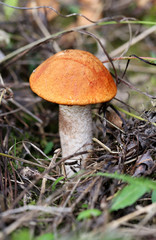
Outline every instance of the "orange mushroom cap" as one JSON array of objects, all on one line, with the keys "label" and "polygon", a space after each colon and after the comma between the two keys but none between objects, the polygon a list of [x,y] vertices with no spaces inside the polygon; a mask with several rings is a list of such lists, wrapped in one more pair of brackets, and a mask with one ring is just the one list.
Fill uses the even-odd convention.
[{"label": "orange mushroom cap", "polygon": [[30,86],[32,90],[38,95],[44,99],[48,101],[64,105],[83,105],[92,104],[109,101],[116,95],[117,89],[116,85],[111,75],[107,69],[103,65],[101,61],[96,57],[90,53],[85,51],[79,50],[66,50],[58,53],[49,58],[34,70],[30,77]]}]

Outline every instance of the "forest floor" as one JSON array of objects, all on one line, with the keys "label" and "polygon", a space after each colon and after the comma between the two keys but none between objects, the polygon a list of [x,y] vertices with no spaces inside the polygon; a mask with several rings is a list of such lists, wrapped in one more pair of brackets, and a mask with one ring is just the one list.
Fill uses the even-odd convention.
[{"label": "forest floor", "polygon": [[[55,12],[51,18],[48,14],[53,12],[53,9],[41,8],[34,10],[26,9],[28,1],[0,1],[0,120],[0,239],[17,239],[34,240],[67,239],[127,240],[156,239],[156,98],[155,94],[156,90],[156,24],[155,20],[156,2],[151,0],[145,1],[122,0],[118,1],[95,1],[93,9],[87,6],[87,1],[62,0],[52,2]],[[92,153],[86,164],[85,168],[70,178],[63,175],[61,169],[67,159],[62,158],[58,128],[58,105],[41,99],[31,91],[29,84],[29,78],[33,70],[42,62],[55,53],[68,48],[86,50],[97,56],[109,69],[117,84],[118,92],[115,98],[109,103],[93,105],[92,110],[94,136]],[[14,5],[14,9],[6,5],[7,4]],[[89,19],[83,18],[87,15]]]}]

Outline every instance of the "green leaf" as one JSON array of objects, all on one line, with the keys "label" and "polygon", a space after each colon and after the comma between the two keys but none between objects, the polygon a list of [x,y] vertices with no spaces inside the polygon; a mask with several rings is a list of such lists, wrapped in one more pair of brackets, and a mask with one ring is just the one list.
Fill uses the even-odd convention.
[{"label": "green leaf", "polygon": [[48,142],[44,150],[45,155],[46,154],[49,154],[52,149],[54,145],[52,141],[51,141],[49,142]]},{"label": "green leaf", "polygon": [[141,187],[143,186],[151,190],[156,190],[156,181],[151,180],[143,177],[134,177],[127,175],[115,173],[104,173],[100,172],[94,175],[98,176],[97,175],[99,176],[103,176],[111,178],[115,178],[116,179],[121,180],[130,184],[139,185]]},{"label": "green leaf", "polygon": [[47,234],[44,234],[34,239],[37,240],[54,240],[54,234],[50,233],[45,233]]},{"label": "green leaf", "polygon": [[81,207],[84,208],[88,208],[88,204],[84,203],[84,205],[83,203]]},{"label": "green leaf", "polygon": [[156,191],[155,189],[152,193],[152,203],[155,203],[156,201]]},{"label": "green leaf", "polygon": [[120,191],[118,192],[117,196],[113,199],[113,203],[111,207],[110,211],[115,211],[124,208],[133,204],[143,195],[150,190],[149,189],[149,188],[145,187],[147,186],[142,186],[132,184],[125,187]]},{"label": "green leaf", "polygon": [[23,229],[21,230],[16,231],[12,234],[12,238],[10,239],[15,240],[22,240],[20,239],[27,240],[31,240],[31,238],[30,231],[27,229]]},{"label": "green leaf", "polygon": [[75,5],[71,5],[71,7],[69,4],[68,9],[70,13],[79,13],[80,11],[79,6]]},{"label": "green leaf", "polygon": [[62,176],[58,178],[57,178],[55,182],[53,183],[52,187],[52,191],[54,191],[56,187],[56,186],[59,182],[65,178],[66,177]]},{"label": "green leaf", "polygon": [[[3,7],[5,16],[7,19],[10,19],[13,14],[15,10],[16,9],[6,6]],[[17,7],[18,5],[18,0],[5,0],[4,3],[10,5],[14,7]]]},{"label": "green leaf", "polygon": [[[131,205],[136,202],[139,198],[147,192],[151,191],[152,190],[156,191],[156,182],[152,180],[146,178],[140,177],[138,178],[120,174],[116,173],[104,173],[98,172],[100,173],[95,174],[95,176],[103,176],[117,179],[129,183],[129,185],[122,189],[117,195],[113,201],[112,207],[111,207],[110,211],[114,211]],[[153,197],[155,200],[154,194]]]},{"label": "green leaf", "polygon": [[99,210],[97,209],[88,209],[86,210],[85,210],[78,215],[77,219],[80,220],[86,219],[90,218],[94,216],[95,217],[99,216],[103,213]]}]

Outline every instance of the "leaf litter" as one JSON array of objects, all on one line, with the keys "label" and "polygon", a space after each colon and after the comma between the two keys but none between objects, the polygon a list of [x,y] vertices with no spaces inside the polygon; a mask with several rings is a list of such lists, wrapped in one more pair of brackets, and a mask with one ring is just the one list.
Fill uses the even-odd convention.
[{"label": "leaf litter", "polygon": [[[49,118],[44,123],[44,116],[49,113],[47,108],[43,109],[42,101],[36,102],[36,98],[29,93],[27,97],[29,106],[23,104],[23,106],[17,104],[11,100],[15,91],[14,86],[17,88],[16,79],[12,83],[8,75],[2,83],[1,94],[1,110],[0,114],[6,114],[1,116],[0,121],[1,128],[0,133],[1,144],[0,149],[1,162],[0,167],[0,190],[1,188],[0,201],[1,210],[0,217],[1,221],[0,226],[0,238],[4,238],[19,228],[25,227],[32,228],[39,234],[42,232],[59,232],[60,235],[75,236],[75,233],[79,235],[79,231],[83,231],[81,238],[85,232],[91,234],[90,239],[94,236],[98,236],[102,238],[101,233],[109,236],[112,230],[118,235],[125,236],[126,232],[139,239],[147,239],[147,236],[156,237],[155,223],[156,205],[152,202],[151,195],[152,188],[148,189],[140,188],[140,197],[137,197],[134,202],[125,207],[115,209],[110,213],[111,206],[118,193],[126,188],[130,191],[137,190],[137,186],[128,185],[127,181],[116,178],[109,178],[105,176],[99,175],[97,173],[125,174],[134,177],[146,177],[155,183],[156,127],[150,123],[156,123],[156,116],[155,107],[143,112],[141,117],[148,121],[140,120],[134,117],[128,117],[108,104],[99,106],[100,111],[93,107],[95,134],[94,149],[92,153],[92,157],[88,160],[85,170],[81,171],[70,179],[64,178],[61,174],[61,165],[66,159],[61,159],[59,140],[56,128],[52,136],[54,147],[47,157],[41,149],[43,149],[40,140],[43,139],[42,143],[45,149],[47,143],[45,136],[48,136],[49,124]],[[57,108],[54,104],[53,111],[49,117],[53,121],[55,126],[57,121]],[[83,30],[81,33],[100,41],[98,36]],[[6,69],[13,68],[17,75],[17,71],[14,67],[14,63],[10,61],[9,66],[2,66]],[[18,56],[13,60],[18,63],[20,58],[25,55],[27,51]],[[47,55],[45,48],[41,49],[44,56]],[[31,166],[31,162],[36,164],[37,169]],[[119,83],[118,73],[115,71],[116,78]],[[130,109],[132,107],[123,103],[126,108]],[[20,71],[18,76],[12,75],[19,78],[22,73]],[[103,48],[104,52],[107,56],[105,48]],[[75,28],[74,31],[81,30]],[[153,99],[149,94],[149,99]],[[27,138],[27,142],[22,139]],[[83,212],[83,217],[79,214]],[[124,197],[128,195],[123,193]],[[45,41],[41,41],[41,45]],[[32,49],[30,46],[30,53]],[[2,73],[4,76],[4,69]]]}]

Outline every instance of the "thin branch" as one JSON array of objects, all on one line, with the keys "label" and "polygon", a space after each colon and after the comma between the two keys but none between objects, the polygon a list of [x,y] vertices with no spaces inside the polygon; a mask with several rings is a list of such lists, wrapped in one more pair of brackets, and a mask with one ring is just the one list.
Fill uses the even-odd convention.
[{"label": "thin branch", "polygon": [[25,205],[25,206],[14,209],[11,209],[1,213],[0,216],[0,218],[2,218],[6,217],[10,215],[21,213],[28,211],[33,211],[31,210],[39,211],[55,215],[55,214],[59,214],[64,212],[65,213],[69,213],[71,212],[71,208],[67,207],[54,207],[38,205]]},{"label": "thin branch", "polygon": [[[133,55],[130,56],[118,57],[111,58],[112,61],[122,60],[135,59],[137,58]],[[138,58],[150,61],[151,59],[151,61],[155,61],[156,63],[156,58],[154,57],[147,57],[142,56],[138,57]],[[109,61],[108,60],[104,60],[104,61],[101,62],[103,63],[108,63]]]},{"label": "thin branch", "polygon": [[8,7],[19,10],[33,10],[37,9],[35,10],[40,9],[49,9],[53,11],[59,16],[65,18],[67,18],[75,16],[80,16],[84,18],[90,22],[92,23],[96,23],[96,22],[88,18],[82,14],[80,13],[75,13],[64,15],[59,12],[54,8],[50,6],[42,6],[26,7],[22,7],[12,6],[3,2],[0,1],[0,4],[5,6]]},{"label": "thin branch", "polygon": [[[130,46],[134,45],[139,42],[145,38],[149,35],[155,32],[156,30],[156,25],[153,26],[140,33],[139,35],[132,39]],[[112,51],[110,54],[111,57],[114,57],[119,54],[126,49],[129,45],[129,41],[127,42],[118,48]]]},{"label": "thin branch", "polygon": [[13,156],[8,154],[2,153],[0,153],[0,157],[1,156],[8,158],[13,159],[17,161],[32,165],[43,168],[45,168],[46,170],[47,166],[42,165],[44,164],[41,165],[27,160]]},{"label": "thin branch", "polygon": [[138,210],[136,210],[136,211],[126,215],[107,224],[107,229],[111,230],[115,229],[121,225],[129,221],[130,220],[131,220],[140,215],[151,212],[151,211],[156,213],[156,203],[152,203],[154,204],[151,204],[145,207],[143,207]]}]

